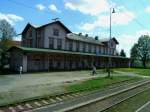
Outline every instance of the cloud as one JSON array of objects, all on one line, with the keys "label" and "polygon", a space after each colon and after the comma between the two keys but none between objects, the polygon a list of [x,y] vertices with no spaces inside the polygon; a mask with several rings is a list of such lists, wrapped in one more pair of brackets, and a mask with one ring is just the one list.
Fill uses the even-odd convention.
[{"label": "cloud", "polygon": [[0,20],[3,20],[4,19],[12,25],[13,25],[17,22],[19,21],[23,21],[25,19],[22,17],[18,16],[14,14],[10,14],[0,13]]},{"label": "cloud", "polygon": [[[110,21],[109,23],[110,16],[108,15],[102,15],[98,16],[96,20],[90,23],[88,23],[88,22],[81,25],[80,24],[80,29],[84,30],[85,31],[91,31],[99,27],[109,27]],[[112,25],[126,25],[130,23],[130,22],[134,20],[135,16],[135,14],[131,12],[127,11],[123,11],[125,12],[120,12],[112,14]]]},{"label": "cloud", "polygon": [[57,8],[54,4],[50,4],[49,7],[50,10],[56,12],[60,13],[61,11],[57,9]]},{"label": "cloud", "polygon": [[119,41],[119,45],[118,48],[119,50],[124,49],[127,54],[127,56],[130,56],[130,51],[132,47],[134,44],[135,43],[136,43],[141,35],[150,35],[150,30],[145,30],[147,29],[143,30],[140,30],[136,32],[136,33],[132,35],[124,34],[120,36],[118,36],[120,37],[116,39]]},{"label": "cloud", "polygon": [[109,10],[110,5],[108,1],[109,0],[93,0],[95,1],[91,0],[75,0],[77,1],[73,0],[66,0],[65,5],[66,9],[75,10],[73,11],[78,11],[84,14],[97,15],[101,13],[105,12]]},{"label": "cloud", "polygon": [[37,9],[41,11],[45,10],[45,6],[41,4],[37,4],[36,7]]},{"label": "cloud", "polygon": [[145,8],[145,12],[150,13],[150,6],[149,6]]}]

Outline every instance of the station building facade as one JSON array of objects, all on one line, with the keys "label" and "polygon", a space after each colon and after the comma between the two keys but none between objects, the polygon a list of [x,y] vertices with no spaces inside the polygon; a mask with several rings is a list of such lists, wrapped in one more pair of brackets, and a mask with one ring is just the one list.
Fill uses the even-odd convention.
[{"label": "station building facade", "polygon": [[55,21],[38,27],[33,25],[29,23],[27,24],[22,33],[22,37],[21,46],[13,46],[7,51],[10,52],[10,66],[11,70],[15,71],[19,71],[18,70],[21,65],[23,68],[23,72],[40,71],[64,70],[90,69],[94,65],[98,68],[106,68],[108,65],[108,61],[111,56],[111,62],[110,66],[113,67],[129,67],[130,62],[129,58],[122,57],[117,55],[116,50],[116,46],[120,43],[115,39],[117,38],[112,38],[111,40],[107,38],[102,38],[97,36],[95,37],[89,37],[88,34],[84,35],[82,33],[76,34],[69,30],[62,22],[58,21]]}]

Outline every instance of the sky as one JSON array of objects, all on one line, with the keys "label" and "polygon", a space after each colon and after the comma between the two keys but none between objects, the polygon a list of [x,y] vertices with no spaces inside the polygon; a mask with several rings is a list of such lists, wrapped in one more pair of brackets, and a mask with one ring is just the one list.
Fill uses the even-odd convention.
[{"label": "sky", "polygon": [[[28,22],[33,24],[37,26],[45,24],[51,22],[53,18],[60,18],[59,20],[65,24],[72,32],[77,33],[81,32],[84,34],[88,34],[94,37],[98,35],[100,39],[101,38],[109,38],[109,34],[110,24],[109,20],[110,14],[110,8],[114,8],[116,13],[112,13],[112,37],[115,37],[119,41],[118,50],[124,49],[128,57],[130,54],[130,50],[133,45],[137,42],[139,37],[146,34],[150,35],[150,0],[0,0],[0,20],[4,19],[8,21],[15,29],[18,34],[20,34]],[[20,40],[20,37],[16,37],[15,40]]]}]

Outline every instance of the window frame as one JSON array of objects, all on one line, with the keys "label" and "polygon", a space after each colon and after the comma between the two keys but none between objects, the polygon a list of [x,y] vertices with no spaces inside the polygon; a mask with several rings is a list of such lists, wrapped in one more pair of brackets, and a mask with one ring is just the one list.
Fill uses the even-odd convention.
[{"label": "window frame", "polygon": [[59,36],[59,30],[55,28],[53,30],[53,35],[55,36]]},{"label": "window frame", "polygon": [[[54,38],[50,37],[49,38],[49,47],[50,49],[54,49]],[[50,40],[51,40],[51,41],[50,42]]]},{"label": "window frame", "polygon": [[62,49],[62,39],[57,39],[57,49],[60,49],[58,50]]}]

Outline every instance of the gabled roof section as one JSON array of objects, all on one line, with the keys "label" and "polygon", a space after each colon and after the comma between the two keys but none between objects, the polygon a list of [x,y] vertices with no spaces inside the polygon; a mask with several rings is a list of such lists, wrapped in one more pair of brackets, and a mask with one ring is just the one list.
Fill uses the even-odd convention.
[{"label": "gabled roof section", "polygon": [[37,29],[45,27],[49,25],[56,24],[58,24],[65,29],[67,33],[72,33],[62,22],[58,21],[55,21],[44,25],[38,26],[36,26],[30,23],[28,23],[22,32],[23,33],[27,31],[29,27],[33,27],[33,28]]},{"label": "gabled roof section", "polygon": [[115,44],[119,44],[119,43],[115,37],[111,38],[117,43]]},{"label": "gabled roof section", "polygon": [[36,29],[37,28],[33,25],[29,23],[28,23],[25,27],[21,34],[25,33],[30,27],[32,27]]},{"label": "gabled roof section", "polygon": [[[102,39],[98,39],[103,43],[107,42],[111,39],[108,38],[104,38]],[[116,44],[119,44],[119,42],[117,41],[115,37],[113,37],[112,40],[114,40]]]},{"label": "gabled roof section", "polygon": [[67,32],[68,33],[72,33],[62,22],[58,21],[55,21],[50,23],[37,27],[38,28],[46,27],[46,26],[54,24],[58,24],[64,28]]},{"label": "gabled roof section", "polygon": [[91,37],[87,37],[83,35],[76,34],[72,33],[68,33],[70,34],[67,34],[67,38],[73,40],[85,42],[95,44],[102,45],[104,44],[100,42],[102,41],[96,40],[94,39],[96,38]]}]

